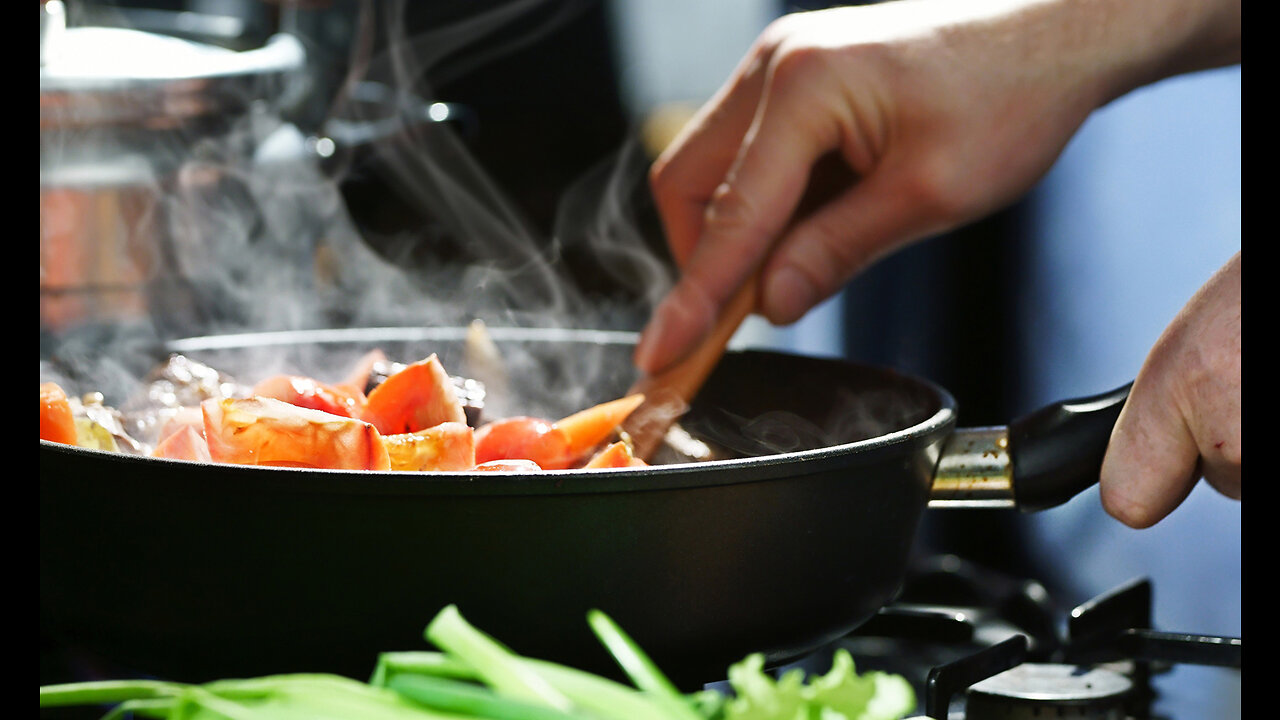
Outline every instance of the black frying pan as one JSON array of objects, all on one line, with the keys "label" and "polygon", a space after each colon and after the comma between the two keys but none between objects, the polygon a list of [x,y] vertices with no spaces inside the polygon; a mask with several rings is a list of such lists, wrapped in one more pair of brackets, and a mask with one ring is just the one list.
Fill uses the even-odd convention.
[{"label": "black frying pan", "polygon": [[[736,456],[718,461],[592,472],[411,474],[303,470],[164,461],[40,443],[40,620],[43,636],[118,672],[192,681],[280,672],[326,671],[366,677],[380,651],[423,649],[423,627],[444,604],[456,603],[466,617],[519,652],[609,674],[617,671],[586,626],[585,611],[600,607],[621,624],[684,687],[722,679],[728,664],[758,650],[777,663],[798,657],[857,627],[893,598],[902,580],[920,516],[930,504],[997,505],[1034,510],[1058,504],[1096,481],[1101,457],[1127,388],[1085,401],[1059,404],[1003,428],[955,429],[956,403],[946,391],[921,379],[845,361],[742,350],[726,354],[683,421],[685,428]],[[550,418],[623,393],[630,384],[630,334],[493,331],[511,370],[507,401]],[[376,345],[394,359],[414,360],[436,351],[453,374],[468,374],[459,330],[393,330],[192,339],[171,347],[228,372],[265,371],[282,361],[319,375],[309,362],[339,367]]]}]

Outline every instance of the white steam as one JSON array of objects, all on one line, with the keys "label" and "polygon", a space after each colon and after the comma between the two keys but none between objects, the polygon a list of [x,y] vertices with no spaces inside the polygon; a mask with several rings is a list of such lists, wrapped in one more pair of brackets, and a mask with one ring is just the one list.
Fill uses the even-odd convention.
[{"label": "white steam", "polygon": [[[551,238],[541,236],[470,152],[452,125],[422,119],[434,98],[435,68],[458,75],[544,37],[590,5],[581,1],[518,0],[410,37],[404,17],[407,2],[361,3],[348,74],[332,105],[330,128],[378,129],[381,138],[368,144],[398,194],[422,210],[467,251],[458,264],[418,267],[378,254],[362,239],[341,192],[342,168],[326,167],[314,141],[286,120],[288,94],[253,101],[241,115],[219,118],[215,132],[204,126],[161,134],[138,151],[157,173],[146,189],[153,199],[132,230],[137,235],[158,225],[158,261],[148,282],[153,325],[140,333],[109,328],[88,336],[67,335],[53,350],[62,370],[72,367],[78,390],[106,389],[136,375],[154,340],[190,335],[332,327],[463,326],[477,318],[495,326],[622,328],[644,315],[670,285],[669,271],[636,227],[635,196],[648,162],[639,148],[626,144],[565,193]],[[561,259],[567,245],[586,250],[630,299],[625,307],[582,294]],[[43,165],[57,166],[62,142],[42,135]],[[380,103],[361,103],[358,90],[373,84],[388,91]],[[499,30],[515,28],[516,41],[488,42]],[[97,141],[100,150],[116,141],[109,132]],[[42,376],[61,373],[45,363],[42,344]],[[42,212],[42,226],[55,226],[58,220]]]}]

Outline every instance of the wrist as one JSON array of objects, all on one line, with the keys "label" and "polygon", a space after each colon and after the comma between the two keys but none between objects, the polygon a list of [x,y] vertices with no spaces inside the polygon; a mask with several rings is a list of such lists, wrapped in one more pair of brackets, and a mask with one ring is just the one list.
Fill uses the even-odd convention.
[{"label": "wrist", "polygon": [[1008,49],[1015,44],[1020,61],[1015,72],[1039,83],[1054,83],[1092,110],[1137,88],[1179,74],[1229,65],[1240,60],[1240,0],[978,0],[970,4],[951,4],[951,0],[943,0],[935,9],[961,13],[952,29],[967,37],[969,28],[977,28],[979,41]]},{"label": "wrist", "polygon": [[1069,45],[1066,57],[1081,62],[1092,76],[1091,84],[1099,106],[1141,87],[1176,75],[1225,66],[1240,61],[1240,0],[1049,0],[1062,14]]}]

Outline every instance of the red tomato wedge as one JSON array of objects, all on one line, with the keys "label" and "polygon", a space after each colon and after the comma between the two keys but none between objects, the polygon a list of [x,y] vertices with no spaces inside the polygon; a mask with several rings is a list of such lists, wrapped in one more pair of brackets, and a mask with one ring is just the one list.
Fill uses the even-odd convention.
[{"label": "red tomato wedge", "polygon": [[391,471],[454,471],[467,470],[475,466],[475,442],[473,429],[465,423],[447,422],[412,433],[382,436],[389,456]]},{"label": "red tomato wedge", "polygon": [[643,402],[643,394],[636,394],[599,404],[573,414],[557,422],[531,416],[518,416],[494,421],[483,426],[476,433],[476,460],[480,463],[503,459],[526,459],[534,461],[543,469],[564,469],[577,466],[589,453],[607,439],[631,412]]},{"label": "red tomato wedge", "polygon": [[210,399],[202,403],[206,438],[212,461],[241,464],[360,470],[389,470],[390,466],[387,450],[382,437],[375,427],[367,422],[290,404],[273,398],[253,397],[245,399]]},{"label": "red tomato wedge", "polygon": [[363,355],[356,363],[345,378],[335,385],[340,387],[358,390],[363,394],[375,365],[388,362],[388,358],[381,349],[374,349]]},{"label": "red tomato wedge", "polygon": [[465,411],[452,382],[434,353],[425,359],[410,365],[389,377],[370,392],[362,418],[373,425],[384,435],[411,433],[446,422],[466,422]]},{"label": "red tomato wedge", "polygon": [[570,451],[568,437],[549,420],[526,416],[518,416],[497,420],[484,425],[475,432],[476,462],[482,464],[504,460],[528,460],[534,462],[542,469],[562,469],[570,467],[575,457]]},{"label": "red tomato wedge", "polygon": [[203,436],[193,427],[189,425],[181,425],[158,444],[151,453],[153,457],[208,462],[212,460],[208,445]]},{"label": "red tomato wedge", "polygon": [[169,417],[162,424],[158,437],[166,438],[186,426],[190,426],[197,434],[203,437],[204,429],[204,418],[202,409],[198,406],[185,406],[174,409]]},{"label": "red tomato wedge", "polygon": [[40,439],[63,444],[75,445],[77,438],[74,418],[69,401],[64,391],[58,384],[50,382],[40,384]]},{"label": "red tomato wedge", "polygon": [[361,418],[367,401],[363,392],[347,386],[326,384],[309,377],[293,375],[276,375],[259,382],[253,389],[253,395],[280,400],[301,407],[313,409],[350,418]]},{"label": "red tomato wedge", "polygon": [[644,400],[644,395],[639,393],[602,403],[565,417],[554,424],[565,436],[570,454],[574,455],[574,460],[580,460],[602,443],[606,441],[615,430]]},{"label": "red tomato wedge", "polygon": [[630,467],[648,466],[648,462],[634,456],[630,447],[627,443],[619,441],[609,445],[594,455],[583,467],[587,469]]}]

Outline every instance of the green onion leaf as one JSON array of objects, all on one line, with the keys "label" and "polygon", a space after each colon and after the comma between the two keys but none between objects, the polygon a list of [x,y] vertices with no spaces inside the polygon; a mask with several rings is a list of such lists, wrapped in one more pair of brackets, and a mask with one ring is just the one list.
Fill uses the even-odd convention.
[{"label": "green onion leaf", "polygon": [[109,680],[47,685],[40,687],[40,707],[73,706],[100,704],[114,704],[130,700],[174,696],[182,690],[183,686],[177,683],[149,680]]},{"label": "green onion leaf", "polygon": [[398,652],[385,652],[380,654],[369,684],[383,687],[387,685],[389,678],[399,673],[409,673],[456,679],[473,680],[478,679],[478,674],[471,666],[460,660],[440,652],[424,651],[400,651]]},{"label": "green onion leaf", "polygon": [[388,687],[415,702],[430,708],[459,714],[465,717],[490,718],[496,720],[591,720],[585,716],[506,697],[488,688],[461,681],[420,675],[399,674],[389,680]]},{"label": "green onion leaf", "polygon": [[631,680],[640,689],[654,694],[656,698],[671,710],[672,716],[689,720],[702,720],[701,716],[688,704],[685,697],[661,671],[646,653],[604,612],[594,609],[588,612],[587,619],[590,627]]}]

